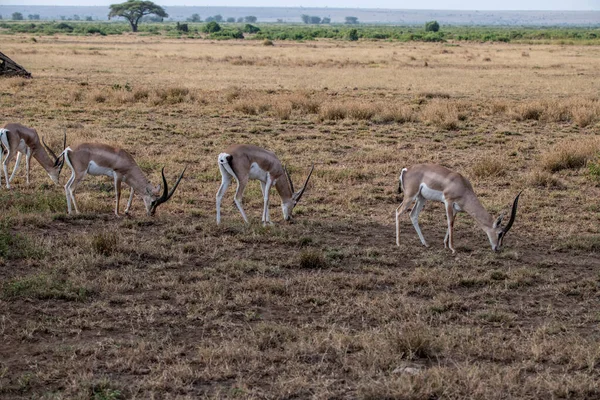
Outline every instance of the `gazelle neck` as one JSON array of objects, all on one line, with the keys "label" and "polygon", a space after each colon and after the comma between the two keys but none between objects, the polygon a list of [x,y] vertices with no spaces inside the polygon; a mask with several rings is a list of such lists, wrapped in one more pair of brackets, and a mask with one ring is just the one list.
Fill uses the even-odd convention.
[{"label": "gazelle neck", "polygon": [[55,163],[50,157],[46,151],[38,142],[36,145],[32,146],[32,155],[42,166],[48,173],[50,173],[56,170]]},{"label": "gazelle neck", "polygon": [[285,175],[282,175],[276,182],[275,186],[277,191],[281,198],[282,202],[286,202],[291,200],[293,196],[289,182],[287,180]]},{"label": "gazelle neck", "polygon": [[474,218],[480,227],[486,231],[493,228],[494,219],[491,215],[483,206],[475,195],[474,193],[466,198],[463,205],[462,209]]}]

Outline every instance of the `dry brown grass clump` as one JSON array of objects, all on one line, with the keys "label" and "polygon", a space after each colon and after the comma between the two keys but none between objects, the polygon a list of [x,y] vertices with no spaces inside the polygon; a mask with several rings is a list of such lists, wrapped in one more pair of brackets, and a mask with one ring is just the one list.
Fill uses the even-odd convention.
[{"label": "dry brown grass clump", "polygon": [[331,103],[325,105],[321,107],[319,114],[319,118],[321,121],[332,120],[341,120],[346,118],[348,113],[347,107],[340,104]]},{"label": "dry brown grass clump", "polygon": [[156,106],[156,105],[169,104],[177,104],[195,100],[195,97],[193,96],[188,88],[175,86],[173,87],[157,89],[153,94],[153,96],[151,99],[151,103]]},{"label": "dry brown grass clump", "polygon": [[477,178],[482,178],[499,177],[505,175],[507,166],[504,160],[500,158],[496,157],[487,157],[475,161],[472,167],[472,172],[473,176]]},{"label": "dry brown grass clump", "polygon": [[411,122],[416,120],[416,116],[414,111],[411,106],[399,104],[401,105],[383,106],[378,112],[374,119],[378,122],[385,123],[394,122],[398,123],[402,123]]},{"label": "dry brown grass clump", "polygon": [[527,181],[529,185],[536,187],[549,188],[559,189],[564,187],[560,180],[550,173],[546,171],[536,170],[529,174]]},{"label": "dry brown grass clump", "polygon": [[600,140],[596,139],[589,139],[575,142],[560,143],[551,150],[543,155],[541,161],[541,165],[542,169],[551,172],[555,172],[566,169],[576,169],[584,167],[588,161],[592,159],[600,150]]},{"label": "dry brown grass clump", "polygon": [[91,239],[91,246],[94,253],[101,255],[108,256],[116,252],[118,247],[118,241],[117,234],[112,231],[101,231],[101,232],[94,234]]},{"label": "dry brown grass clump", "polygon": [[460,125],[459,121],[465,117],[460,113],[456,104],[438,100],[439,99],[435,99],[424,106],[420,113],[420,118],[424,123],[432,124],[444,130],[454,130],[458,129]]},{"label": "dry brown grass clump", "polygon": [[370,120],[380,111],[380,107],[376,104],[371,103],[367,102],[351,102],[346,105],[347,109],[347,116],[352,119],[357,120]]},{"label": "dry brown grass clump", "polygon": [[308,93],[300,92],[285,96],[284,99],[290,102],[291,105],[294,110],[298,110],[302,114],[316,114],[319,112],[321,105],[321,101],[316,98],[312,98]]}]

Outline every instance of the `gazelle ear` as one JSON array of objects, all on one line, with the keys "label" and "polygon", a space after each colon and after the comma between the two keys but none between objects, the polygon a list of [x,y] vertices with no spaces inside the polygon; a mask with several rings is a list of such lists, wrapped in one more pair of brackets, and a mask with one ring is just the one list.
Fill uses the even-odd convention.
[{"label": "gazelle ear", "polygon": [[493,228],[497,228],[497,227],[501,226],[501,223],[504,217],[504,214],[501,214],[496,220],[493,225]]}]

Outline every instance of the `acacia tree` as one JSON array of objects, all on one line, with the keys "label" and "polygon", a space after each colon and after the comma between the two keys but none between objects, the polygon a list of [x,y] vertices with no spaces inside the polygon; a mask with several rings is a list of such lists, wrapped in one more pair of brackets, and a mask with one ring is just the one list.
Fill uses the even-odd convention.
[{"label": "acacia tree", "polygon": [[147,15],[154,14],[162,18],[168,17],[168,15],[162,7],[150,1],[133,0],[129,0],[123,3],[110,5],[109,19],[113,17],[122,17],[128,20],[131,26],[133,32],[137,32],[138,28],[138,24],[142,18]]}]

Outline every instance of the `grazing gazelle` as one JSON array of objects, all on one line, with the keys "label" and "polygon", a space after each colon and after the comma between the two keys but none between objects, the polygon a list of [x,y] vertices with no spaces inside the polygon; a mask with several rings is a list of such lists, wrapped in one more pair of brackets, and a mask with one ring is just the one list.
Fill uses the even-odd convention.
[{"label": "grazing gazelle", "polygon": [[520,192],[514,200],[510,218],[506,226],[501,226],[503,215],[494,220],[481,204],[474,192],[471,183],[460,174],[438,165],[432,164],[419,164],[402,170],[400,174],[398,193],[405,192],[402,204],[396,210],[396,244],[400,246],[399,235],[399,218],[415,200],[416,203],[410,214],[413,225],[423,245],[428,247],[418,224],[418,217],[427,200],[444,202],[448,227],[443,244],[455,253],[453,242],[453,224],[457,212],[464,211],[473,217],[488,236],[491,246],[494,251],[500,250],[504,237],[512,226],[515,219]]},{"label": "grazing gazelle", "polygon": [[148,215],[154,215],[156,207],[170,199],[181,180],[185,171],[185,167],[180,175],[170,193],[164,173],[164,166],[162,170],[163,192],[160,196],[160,185],[154,186],[150,183],[131,155],[124,150],[106,145],[94,143],[83,143],[72,149],[68,147],[64,150],[65,162],[73,172],[65,187],[68,211],[70,215],[72,211],[71,200],[77,214],[79,211],[75,200],[74,192],[78,184],[87,174],[94,175],[105,175],[114,179],[116,197],[115,214],[119,216],[119,206],[121,191],[121,183],[124,182],[130,186],[131,190],[125,213],[129,212],[133,198],[134,192],[138,192],[142,197]]},{"label": "grazing gazelle", "polygon": [[[7,151],[6,157],[2,163],[7,188],[10,188],[10,183],[13,179],[19,167],[22,155],[25,154],[26,160],[26,181],[29,185],[30,159],[32,156],[41,164],[55,184],[59,184],[59,175],[63,165],[63,161],[61,157],[57,157],[55,153],[42,140],[41,144],[36,130],[17,123],[7,123],[0,131],[0,141],[2,145]],[[8,175],[8,163],[16,156],[17,157],[13,171],[9,179]],[[63,150],[66,144],[66,135],[65,133]],[[49,152],[55,160],[50,159]],[[0,151],[0,160],[2,156]]]},{"label": "grazing gazelle", "polygon": [[263,226],[270,222],[271,224],[268,205],[270,188],[274,185],[281,198],[283,215],[286,221],[290,221],[293,209],[302,197],[314,168],[314,163],[303,186],[299,191],[295,192],[292,181],[287,170],[273,152],[261,148],[253,145],[232,145],[218,156],[218,164],[222,178],[222,182],[216,196],[217,224],[219,224],[221,219],[220,212],[222,199],[233,177],[238,182],[234,200],[245,222],[249,223],[242,206],[243,193],[249,180],[259,180],[263,194],[264,206],[262,217]]}]

